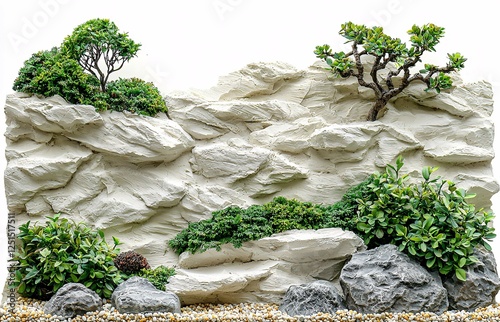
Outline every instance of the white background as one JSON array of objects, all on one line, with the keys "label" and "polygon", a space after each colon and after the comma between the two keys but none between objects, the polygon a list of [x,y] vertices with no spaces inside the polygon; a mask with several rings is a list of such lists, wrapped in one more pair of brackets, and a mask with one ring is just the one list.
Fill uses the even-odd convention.
[{"label": "white background", "polygon": [[[500,68],[496,65],[499,36],[498,11],[493,7],[494,1],[478,0],[469,2],[447,1],[368,0],[346,1],[318,0],[298,1],[282,0],[178,0],[158,1],[96,0],[77,1],[63,0],[2,0],[0,4],[1,20],[1,67],[0,100],[13,91],[11,87],[19,69],[32,53],[60,45],[63,40],[78,25],[92,18],[110,18],[123,32],[128,32],[131,38],[142,45],[139,55],[115,75],[123,77],[135,76],[154,83],[164,94],[174,90],[193,88],[207,88],[216,84],[218,77],[241,68],[251,62],[285,61],[303,70],[316,61],[313,51],[316,45],[329,44],[336,48],[344,49],[344,39],[338,35],[340,24],[349,21],[370,26],[383,26],[386,34],[408,40],[406,32],[414,24],[420,25],[431,22],[446,28],[446,35],[436,48],[437,52],[426,55],[423,60],[442,65],[446,63],[446,53],[459,52],[469,59],[461,75],[466,82],[485,80],[491,82],[498,97],[500,90]],[[3,187],[3,176],[0,174],[0,290],[6,277],[6,222],[7,212]],[[5,116],[0,112],[0,133],[5,132]],[[500,241],[493,244],[496,257],[500,258]],[[500,167],[496,158],[493,163],[497,181]],[[500,209],[500,199],[495,195],[493,209]],[[0,152],[5,150],[5,139],[0,141]],[[0,156],[0,169],[5,169],[5,160]],[[495,151],[498,151],[498,137],[495,141]]]}]

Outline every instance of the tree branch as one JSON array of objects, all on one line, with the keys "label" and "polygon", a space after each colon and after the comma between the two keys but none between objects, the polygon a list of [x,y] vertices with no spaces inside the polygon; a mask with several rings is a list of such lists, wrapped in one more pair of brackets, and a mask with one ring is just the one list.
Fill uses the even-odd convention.
[{"label": "tree branch", "polygon": [[382,93],[385,91],[379,83],[377,77],[378,70],[383,69],[381,66],[380,62],[382,58],[381,56],[376,56],[375,61],[372,68],[370,72],[370,75],[373,81],[373,82],[377,87],[380,93]]},{"label": "tree branch", "polygon": [[358,72],[357,74],[351,74],[357,78],[358,82],[361,86],[367,87],[372,89],[379,98],[381,97],[383,93],[379,88],[376,83],[367,83],[364,79],[364,68],[361,61],[361,55],[367,52],[365,51],[358,53],[357,48],[357,44],[355,41],[352,46],[352,56],[355,58],[356,68]]}]

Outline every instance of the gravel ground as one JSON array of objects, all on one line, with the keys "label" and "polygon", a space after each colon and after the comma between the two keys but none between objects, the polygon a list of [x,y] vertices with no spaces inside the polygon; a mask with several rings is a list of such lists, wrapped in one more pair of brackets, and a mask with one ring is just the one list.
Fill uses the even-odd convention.
[{"label": "gravel ground", "polygon": [[470,312],[459,311],[455,312],[446,312],[441,315],[430,313],[421,313],[415,314],[401,313],[361,314],[354,311],[343,310],[334,315],[321,313],[311,316],[301,316],[291,317],[280,312],[277,304],[260,304],[256,303],[244,304],[213,305],[209,304],[191,305],[183,307],[181,314],[161,313],[129,314],[119,314],[110,304],[106,304],[101,311],[89,313],[69,319],[43,314],[43,307],[45,302],[30,299],[18,298],[14,310],[10,310],[6,302],[0,309],[0,321],[102,321],[159,321],[260,321],[343,321],[347,322],[376,321],[458,321],[500,321],[500,305],[496,304]]}]

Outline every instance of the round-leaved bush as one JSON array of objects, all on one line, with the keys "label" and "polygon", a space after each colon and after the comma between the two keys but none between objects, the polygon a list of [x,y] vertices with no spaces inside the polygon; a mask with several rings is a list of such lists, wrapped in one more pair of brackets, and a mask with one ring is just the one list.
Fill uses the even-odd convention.
[{"label": "round-leaved bush", "polygon": [[13,259],[15,271],[15,277],[12,287],[17,288],[17,292],[24,297],[47,300],[65,284],[70,282],[81,283],[93,290],[101,297],[110,298],[113,291],[126,277],[118,270],[112,261],[119,251],[116,247],[119,242],[113,236],[114,246],[110,247],[105,240],[103,231],[94,231],[82,223],[77,224],[65,218],[61,218],[59,213],[52,217],[48,217],[44,226],[36,224],[31,226],[29,221],[19,227],[20,232],[17,236],[20,242],[18,249],[14,254]]},{"label": "round-leaved bush", "polygon": [[389,164],[383,173],[375,173],[370,177],[368,187],[372,190],[358,200],[357,232],[369,247],[390,243],[398,246],[400,251],[405,252],[431,270],[436,270],[443,275],[455,274],[459,280],[466,280],[465,267],[478,261],[472,254],[476,245],[482,245],[488,250],[492,249],[487,241],[495,237],[494,230],[490,223],[494,217],[493,214],[482,209],[477,210],[467,200],[476,196],[458,188],[452,182],[438,178],[431,178],[431,174],[436,171],[437,167],[424,167],[422,171],[423,182],[417,183],[410,183],[408,174],[401,175],[400,171],[403,165],[403,159],[399,156],[395,166]]}]

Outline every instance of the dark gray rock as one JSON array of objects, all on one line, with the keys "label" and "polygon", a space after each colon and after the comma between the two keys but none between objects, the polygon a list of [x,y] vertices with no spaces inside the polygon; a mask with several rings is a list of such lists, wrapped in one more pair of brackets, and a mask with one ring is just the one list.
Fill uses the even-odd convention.
[{"label": "dark gray rock", "polygon": [[279,310],[291,316],[303,315],[304,316],[313,315],[320,312],[334,314],[338,310],[346,309],[343,298],[338,292],[333,283],[326,281],[315,281],[307,284],[293,285],[289,287],[281,304]]},{"label": "dark gray rock", "polygon": [[349,309],[362,313],[403,312],[409,312],[414,313],[426,311],[428,312],[443,313],[448,307],[447,290],[443,287],[439,278],[435,278],[417,262],[411,259],[405,254],[397,250],[395,245],[384,245],[367,251],[355,253],[350,260],[344,267],[340,275],[340,283],[344,292],[346,304]]},{"label": "dark gray rock", "polygon": [[71,318],[77,315],[83,315],[88,312],[99,311],[102,307],[103,301],[96,292],[79,283],[69,283],[62,286],[51,298],[45,305],[43,313],[60,316],[66,318]]},{"label": "dark gray rock", "polygon": [[473,311],[478,308],[487,306],[495,303],[495,297],[500,289],[500,281],[497,272],[495,259],[493,253],[488,251],[481,246],[474,249],[474,254],[479,260],[479,262],[466,268],[467,276],[465,282],[460,281],[453,274],[453,277],[444,279],[443,285],[447,289],[450,309],[457,310]]},{"label": "dark gray rock", "polygon": [[111,297],[111,304],[121,313],[135,313],[158,312],[163,312],[180,313],[180,301],[177,295],[171,292],[160,291],[151,283],[145,278],[135,276],[117,286]]}]

